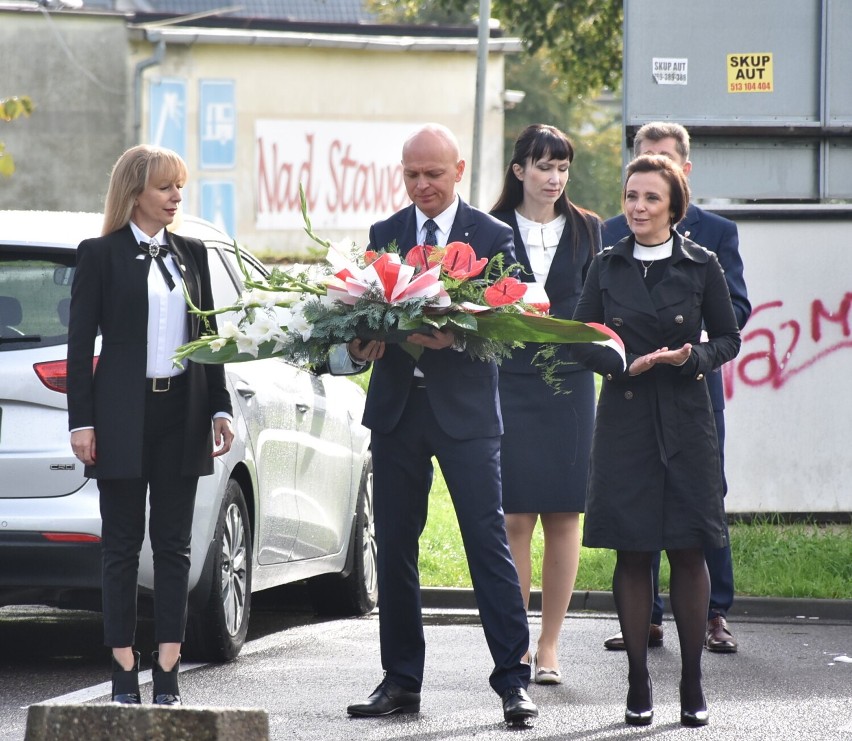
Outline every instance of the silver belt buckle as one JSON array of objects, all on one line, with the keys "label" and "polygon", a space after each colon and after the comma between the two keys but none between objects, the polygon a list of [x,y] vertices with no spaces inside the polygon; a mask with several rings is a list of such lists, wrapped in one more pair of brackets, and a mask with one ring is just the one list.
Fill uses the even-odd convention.
[{"label": "silver belt buckle", "polygon": [[[170,391],[170,387],[171,377],[166,377],[162,378],[152,378],[152,392],[157,393]],[[163,385],[161,387],[161,381]]]}]

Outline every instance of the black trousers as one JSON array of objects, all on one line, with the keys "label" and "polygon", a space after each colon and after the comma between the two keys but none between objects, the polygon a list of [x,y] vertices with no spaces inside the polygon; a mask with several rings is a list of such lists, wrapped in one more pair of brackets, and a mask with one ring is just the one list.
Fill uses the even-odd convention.
[{"label": "black trousers", "polygon": [[137,616],[137,587],[139,556],[145,534],[146,494],[150,488],[150,510],[149,531],[153,554],[154,580],[155,639],[157,643],[182,643],[185,635],[192,521],[198,477],[181,476],[187,387],[182,385],[167,392],[155,393],[149,390],[146,395],[143,447],[142,477],[132,479],[99,479],[103,563],[102,584],[105,645],[111,647],[134,646]]}]

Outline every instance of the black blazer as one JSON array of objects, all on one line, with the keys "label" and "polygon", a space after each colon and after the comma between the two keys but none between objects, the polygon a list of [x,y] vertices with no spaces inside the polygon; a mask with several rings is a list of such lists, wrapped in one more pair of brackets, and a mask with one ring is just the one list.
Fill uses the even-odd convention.
[{"label": "black blazer", "polygon": [[[582,217],[589,223],[592,238],[586,228],[580,228],[577,250],[573,248],[572,225],[569,216],[556,249],[544,288],[550,301],[550,314],[557,318],[571,319],[581,294],[586,275],[594,257],[601,250],[600,221],[594,216],[589,214]],[[525,282],[535,282],[528,254],[522,240],[514,210],[491,212],[493,216],[512,227],[517,261],[525,268],[519,278]],[[504,373],[540,373],[532,361],[541,346],[541,343],[527,343],[524,348],[515,349],[510,358],[506,358],[501,362],[500,371]],[[567,364],[560,367],[559,373],[586,371],[583,367],[572,361],[569,344],[557,347],[556,359]]]},{"label": "black blazer", "polygon": [[[437,421],[449,436],[458,439],[499,436],[503,431],[498,399],[496,363],[473,360],[465,353],[450,349],[438,350],[425,349],[418,361],[397,345],[388,344],[383,358],[374,364],[364,414],[364,426],[381,433],[390,433],[401,418],[410,391],[415,363],[425,374],[428,397]],[[461,201],[448,240],[467,242],[473,247],[478,257],[491,258],[502,252],[506,266],[515,262],[512,230],[506,225]],[[415,207],[411,205],[370,228],[369,242],[370,248],[381,252],[394,242],[403,257],[417,242]]]},{"label": "black blazer", "polygon": [[[77,266],[72,286],[68,342],[68,395],[69,429],[94,426],[97,449],[96,465],[86,467],[86,475],[95,478],[135,478],[141,475],[147,353],[148,277],[150,259],[136,259],[141,253],[129,224],[109,235],[82,241],[77,250]],[[181,474],[189,476],[213,473],[211,416],[218,412],[233,413],[222,366],[186,363],[189,389],[186,413],[186,434]],[[198,240],[167,234],[192,302],[204,310],[214,307],[205,245]],[[187,313],[190,340],[201,335],[201,323],[199,317]],[[102,335],[102,346],[96,369],[92,372],[94,345],[99,327]]]}]

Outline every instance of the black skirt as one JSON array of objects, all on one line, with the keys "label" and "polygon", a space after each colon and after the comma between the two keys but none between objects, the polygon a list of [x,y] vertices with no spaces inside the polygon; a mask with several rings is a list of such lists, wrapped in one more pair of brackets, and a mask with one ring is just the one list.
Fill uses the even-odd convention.
[{"label": "black skirt", "polygon": [[504,429],[501,448],[503,507],[505,513],[584,512],[596,400],[593,373],[586,371],[561,374],[563,393],[556,393],[543,381],[538,373],[505,373],[501,371],[499,377],[499,389]]}]

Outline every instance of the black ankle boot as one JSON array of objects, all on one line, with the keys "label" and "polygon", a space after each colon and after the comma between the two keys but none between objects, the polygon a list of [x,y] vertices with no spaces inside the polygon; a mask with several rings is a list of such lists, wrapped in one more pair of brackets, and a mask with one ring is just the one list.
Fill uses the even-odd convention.
[{"label": "black ankle boot", "polygon": [[182,704],[178,684],[178,677],[180,662],[180,655],[171,671],[166,671],[159,665],[159,652],[153,652],[152,657],[153,703],[160,705],[168,705],[173,706]]},{"label": "black ankle boot", "polygon": [[138,678],[140,659],[140,653],[134,650],[134,667],[130,670],[126,670],[112,657],[112,682],[111,701],[122,704],[141,704],[141,699]]}]

